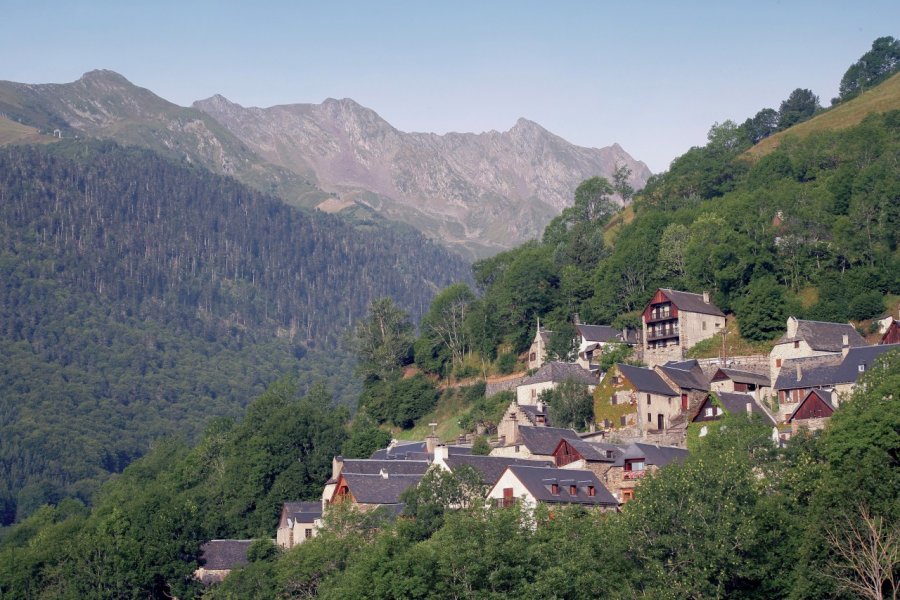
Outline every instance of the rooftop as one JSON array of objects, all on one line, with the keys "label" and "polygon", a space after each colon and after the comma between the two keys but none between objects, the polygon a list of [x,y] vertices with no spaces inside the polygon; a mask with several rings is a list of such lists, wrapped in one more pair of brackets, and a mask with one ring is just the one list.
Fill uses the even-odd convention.
[{"label": "rooftop", "polygon": [[852,325],[845,323],[836,323],[796,319],[792,317],[788,321],[788,327],[790,331],[792,320],[796,325],[796,334],[790,337],[787,333],[778,340],[777,344],[781,344],[796,341],[805,341],[815,351],[840,352],[842,348],[843,335],[847,335],[850,348],[866,346],[867,342],[859,334]]},{"label": "rooftop", "polygon": [[574,363],[552,362],[548,362],[541,367],[531,376],[523,380],[518,387],[540,383],[549,382],[561,383],[570,380],[589,385],[596,385],[598,382],[595,376],[589,371]]},{"label": "rooftop", "polygon": [[621,374],[634,386],[637,391],[647,393],[653,393],[673,397],[678,395],[662,378],[656,371],[642,367],[637,367],[619,363],[617,366]]},{"label": "rooftop", "polygon": [[[515,465],[507,468],[522,484],[537,501],[548,503],[560,503],[618,507],[618,502],[603,485],[593,472],[587,470],[563,469]],[[553,494],[553,484],[557,484],[557,493]],[[590,495],[589,487],[594,488],[594,496]]]},{"label": "rooftop", "polygon": [[716,306],[711,302],[705,302],[703,294],[699,294],[669,289],[661,288],[660,291],[681,311],[699,313],[725,317],[724,313]]}]

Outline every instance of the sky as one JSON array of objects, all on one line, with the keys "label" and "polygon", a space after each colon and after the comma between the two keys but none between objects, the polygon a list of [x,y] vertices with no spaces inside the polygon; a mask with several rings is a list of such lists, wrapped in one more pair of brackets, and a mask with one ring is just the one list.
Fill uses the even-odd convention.
[{"label": "sky", "polygon": [[845,71],[882,35],[900,36],[900,1],[657,1],[439,1],[434,0],[362,2],[156,0],[152,2],[0,0],[4,31],[0,39],[0,80],[34,83],[69,83],[92,69],[107,68],[183,107],[218,93],[246,107],[319,102],[327,98],[351,98],[372,109],[401,131],[442,132],[507,131],[521,116],[580,146],[601,147],[617,143],[657,173],[690,147],[704,144],[711,125],[730,119],[740,122],[766,107],[777,108],[795,87],[809,88],[828,106]]}]

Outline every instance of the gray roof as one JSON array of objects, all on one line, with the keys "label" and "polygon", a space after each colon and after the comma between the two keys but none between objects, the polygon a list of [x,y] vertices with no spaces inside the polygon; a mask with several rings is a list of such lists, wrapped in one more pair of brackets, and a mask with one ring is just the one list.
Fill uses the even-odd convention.
[{"label": "gray roof", "polygon": [[[370,455],[370,459],[381,460],[423,460],[430,455],[427,452],[427,442],[423,441],[406,441],[402,442],[398,442],[387,448],[377,450]],[[451,445],[447,446],[450,454],[462,454],[471,453],[471,447]]]},{"label": "gray roof", "polygon": [[283,512],[288,517],[296,521],[304,523],[310,523],[322,517],[322,506],[321,502],[301,502],[285,502],[283,506]]},{"label": "gray roof", "polygon": [[[618,506],[618,502],[603,485],[592,471],[585,470],[563,469],[514,465],[507,468],[538,501],[548,503],[576,504],[598,506]],[[552,483],[558,484],[558,494],[552,494]],[[594,497],[589,495],[588,486],[593,486],[595,491]],[[569,493],[572,485],[576,486],[575,495]]]},{"label": "gray roof", "polygon": [[541,367],[531,376],[523,380],[517,387],[527,385],[548,382],[555,382],[560,383],[570,380],[589,385],[596,385],[598,382],[595,376],[589,371],[574,363],[552,362],[548,362]]},{"label": "gray roof", "polygon": [[[835,372],[834,379],[836,383],[849,383],[854,382],[865,372],[872,368],[874,364],[880,356],[892,350],[900,350],[900,344],[887,344],[885,345],[880,345],[851,348]],[[860,366],[864,368],[860,372]]]},{"label": "gray roof", "polygon": [[518,429],[522,445],[526,446],[531,453],[541,455],[548,455],[552,454],[561,439],[580,440],[578,433],[571,429],[548,427],[540,427],[520,426]]},{"label": "gray roof", "polygon": [[386,477],[379,474],[366,474],[346,473],[342,475],[348,486],[350,491],[357,503],[366,504],[400,504],[400,496],[407,489],[417,484],[422,478],[422,474],[391,474]]},{"label": "gray roof", "polygon": [[619,466],[623,464],[625,459],[638,459],[643,458],[647,465],[654,465],[661,468],[673,462],[681,462],[688,456],[688,450],[669,446],[661,446],[652,444],[638,443],[632,443],[626,447],[622,455],[617,461],[616,465]]},{"label": "gray roof", "polygon": [[752,383],[757,385],[770,387],[771,383],[768,374],[764,374],[728,368],[718,368],[717,374],[720,372],[727,378],[733,381],[741,383]]},{"label": "gray roof", "polygon": [[804,341],[814,350],[820,351],[839,352],[842,348],[842,336],[847,334],[850,347],[866,346],[867,342],[859,334],[852,325],[845,323],[837,323],[803,320],[797,320],[797,331],[795,336],[790,337],[786,334],[778,340],[778,344],[800,340]]},{"label": "gray roof", "polygon": [[691,389],[705,391],[709,391],[709,383],[703,375],[698,366],[696,370],[687,370],[666,366],[656,367],[671,380],[674,384],[683,389]]},{"label": "gray roof", "polygon": [[549,461],[540,461],[497,456],[469,455],[451,455],[445,461],[452,471],[463,465],[471,466],[482,475],[484,484],[493,486],[508,467],[514,465],[552,467],[553,463]]},{"label": "gray roof", "polygon": [[611,444],[586,442],[585,440],[575,440],[567,439],[567,441],[586,461],[614,462],[616,458],[621,452],[619,448]]},{"label": "gray roof", "polygon": [[758,414],[765,421],[769,424],[775,425],[774,419],[755,401],[752,395],[742,393],[714,392],[723,408],[730,414],[739,414],[746,411],[746,407],[749,402],[752,414]]},{"label": "gray roof", "polygon": [[200,565],[207,570],[230,570],[248,564],[247,553],[248,548],[255,540],[218,539],[212,540],[201,545],[200,550]]},{"label": "gray roof", "polygon": [[678,396],[679,394],[669,387],[659,374],[653,370],[641,367],[637,367],[621,363],[617,365],[620,373],[640,392],[653,393],[668,396]]},{"label": "gray roof", "polygon": [[544,424],[549,425],[550,421],[549,417],[548,410],[539,410],[537,406],[533,405],[525,405],[521,404],[517,406],[527,416],[531,423],[537,423],[536,417],[540,415],[544,416]]},{"label": "gray roof", "polygon": [[[843,360],[840,354],[790,359],[784,359],[773,389],[780,390],[829,386],[835,384],[838,367]],[[797,369],[799,365],[801,372],[801,379],[797,379]]]},{"label": "gray roof", "polygon": [[662,288],[659,290],[664,293],[669,299],[680,311],[714,315],[715,316],[725,316],[721,310],[711,302],[704,302],[702,294],[699,294]]},{"label": "gray roof", "polygon": [[430,463],[424,460],[369,459],[344,459],[341,473],[378,474],[383,470],[392,474],[423,474],[428,470]]},{"label": "gray roof", "polygon": [[606,325],[597,325],[577,324],[576,330],[587,342],[608,343],[614,342],[623,343],[636,343],[636,332],[633,330],[624,330],[627,337],[623,334],[623,330],[614,328]]}]

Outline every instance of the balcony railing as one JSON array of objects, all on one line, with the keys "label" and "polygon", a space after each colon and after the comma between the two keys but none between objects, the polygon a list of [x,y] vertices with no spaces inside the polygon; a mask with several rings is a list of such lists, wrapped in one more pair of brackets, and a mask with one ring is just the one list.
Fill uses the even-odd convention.
[{"label": "balcony railing", "polygon": [[678,329],[672,329],[656,332],[652,332],[648,331],[647,341],[653,341],[665,339],[677,338],[679,337],[679,333]]},{"label": "balcony railing", "polygon": [[646,472],[645,470],[640,470],[636,471],[624,471],[624,480],[634,480],[643,478]]}]

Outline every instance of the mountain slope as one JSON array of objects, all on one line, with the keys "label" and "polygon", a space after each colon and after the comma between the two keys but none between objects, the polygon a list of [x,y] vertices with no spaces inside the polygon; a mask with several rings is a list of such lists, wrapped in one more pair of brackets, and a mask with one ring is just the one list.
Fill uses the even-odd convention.
[{"label": "mountain slope", "polygon": [[388,217],[412,224],[432,236],[475,256],[488,255],[539,235],[550,219],[572,203],[573,190],[583,180],[596,175],[610,176],[618,164],[632,169],[631,184],[640,189],[651,172],[617,145],[601,149],[577,147],[522,118],[507,132],[430,134],[400,132],[372,111],[349,99],[329,99],[319,105],[297,104],[264,108],[246,108],[218,96],[193,103],[195,107],[208,113],[268,161],[317,181],[322,188],[375,209]]},{"label": "mountain slope", "polygon": [[326,196],[309,181],[287,170],[278,168],[262,160],[208,115],[195,109],[180,107],[157,96],[147,89],[136,86],[117,73],[106,70],[95,70],[87,73],[76,82],[61,84],[28,84],[0,81],[0,115],[48,133],[58,129],[64,137],[91,137],[112,139],[120,143],[149,148],[165,155],[205,167],[214,173],[234,176],[245,183],[263,191],[277,194],[289,203],[300,204],[323,200]]},{"label": "mountain slope", "polygon": [[389,294],[418,320],[437,289],[469,277],[466,262],[420,236],[391,230],[357,228],[334,216],[293,208],[226,178],[164,159],[146,150],[120,147],[108,142],[65,140],[45,147],[6,147],[0,151],[0,376],[0,523],[69,494],[87,500],[101,481],[147,451],[157,437],[175,434],[191,437],[215,416],[236,416],[249,399],[277,377],[298,373],[304,387],[324,379],[346,405],[354,399],[352,365],[339,340],[346,327],[365,313],[371,300]]},{"label": "mountain slope", "polygon": [[748,156],[757,159],[770,153],[787,137],[792,136],[802,138],[819,131],[831,131],[851,127],[859,123],[870,114],[887,112],[900,109],[900,72],[882,83],[852,99],[822,113],[806,121],[764,139],[747,151]]}]

